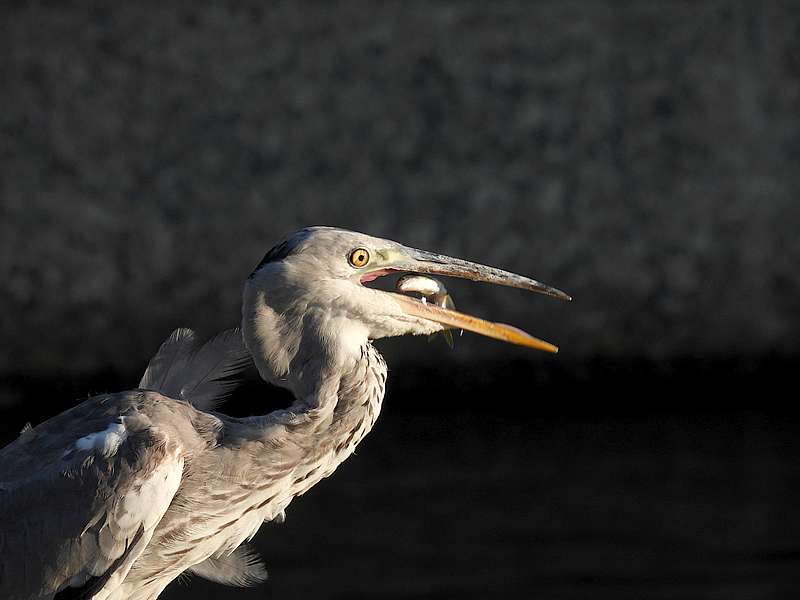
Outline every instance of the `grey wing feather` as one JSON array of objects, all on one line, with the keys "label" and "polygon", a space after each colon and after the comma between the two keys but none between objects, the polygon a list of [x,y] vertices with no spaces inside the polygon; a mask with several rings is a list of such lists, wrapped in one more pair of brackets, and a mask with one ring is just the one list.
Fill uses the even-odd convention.
[{"label": "grey wing feather", "polygon": [[[106,413],[122,414],[143,404],[142,391],[92,398],[30,430],[0,451],[0,598],[13,600],[40,597],[46,598],[68,586],[100,587],[107,592],[116,588],[146,546],[178,487],[182,476],[183,458],[171,437],[142,418],[133,417],[122,424]],[[89,447],[92,436],[102,435],[109,422],[120,424],[129,434],[111,451],[103,445]]]},{"label": "grey wing feather", "polygon": [[203,562],[193,566],[188,571],[205,579],[226,585],[241,587],[249,587],[257,585],[267,580],[268,575],[263,561],[256,551],[247,545],[241,545],[228,556],[210,557]]},{"label": "grey wing feather", "polygon": [[241,331],[237,328],[223,331],[199,347],[193,330],[181,328],[175,330],[164,342],[149,364],[139,384],[139,388],[157,391],[168,397],[185,400],[201,410],[210,410],[221,404],[240,382],[239,375],[252,364],[252,359],[243,342]]}]

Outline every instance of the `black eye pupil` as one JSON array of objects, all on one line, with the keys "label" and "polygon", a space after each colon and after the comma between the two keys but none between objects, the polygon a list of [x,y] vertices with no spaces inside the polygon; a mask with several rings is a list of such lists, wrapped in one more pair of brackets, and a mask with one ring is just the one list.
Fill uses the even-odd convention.
[{"label": "black eye pupil", "polygon": [[349,260],[353,266],[361,267],[365,265],[369,260],[369,254],[366,250],[362,249],[357,249],[352,252]]}]

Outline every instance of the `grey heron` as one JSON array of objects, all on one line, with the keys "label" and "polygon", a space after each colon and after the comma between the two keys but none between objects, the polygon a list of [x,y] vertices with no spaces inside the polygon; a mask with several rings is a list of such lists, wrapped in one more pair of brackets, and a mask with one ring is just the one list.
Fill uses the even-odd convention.
[{"label": "grey heron", "polygon": [[[381,408],[388,369],[372,340],[408,334],[432,334],[448,328],[464,329],[515,344],[555,352],[556,347],[509,325],[494,323],[407,295],[362,285],[378,277],[397,272],[457,277],[509,286],[569,299],[563,292],[523,276],[459,259],[407,247],[395,242],[335,228],[316,227],[301,230],[270,250],[244,284],[241,330],[227,331],[200,347],[189,330],[174,331],[151,361],[137,390],[93,397],[33,428],[0,451],[0,597],[9,600],[80,598],[98,600],[147,600],[157,598],[166,585],[185,571],[222,583],[243,586],[262,581],[266,575],[262,562],[246,545],[264,522],[281,520],[289,503],[335,470],[372,428]],[[231,418],[212,409],[251,358],[263,380],[289,389],[295,399],[290,408],[250,418]]]}]

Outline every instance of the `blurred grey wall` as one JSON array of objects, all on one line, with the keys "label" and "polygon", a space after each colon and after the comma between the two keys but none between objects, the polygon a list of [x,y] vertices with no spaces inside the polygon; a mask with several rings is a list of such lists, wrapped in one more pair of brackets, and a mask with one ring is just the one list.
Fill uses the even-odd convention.
[{"label": "blurred grey wall", "polygon": [[[40,2],[3,4],[0,17],[0,373],[89,372],[103,368],[138,369],[173,327],[187,324],[208,333],[237,323],[240,284],[268,248],[293,229],[310,224],[339,225],[529,274],[569,291],[577,299],[570,305],[514,291],[454,283],[455,301],[466,310],[521,326],[561,345],[565,358],[792,355],[798,351],[800,241],[800,2],[468,2],[216,3],[121,3],[87,10]],[[461,343],[448,361],[517,352],[485,340]],[[445,351],[441,346],[400,342],[390,351],[410,359]]]}]

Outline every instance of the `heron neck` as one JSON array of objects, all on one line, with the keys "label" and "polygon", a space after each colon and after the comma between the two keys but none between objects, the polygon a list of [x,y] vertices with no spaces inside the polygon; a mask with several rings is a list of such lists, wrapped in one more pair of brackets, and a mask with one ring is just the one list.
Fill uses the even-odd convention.
[{"label": "heron neck", "polygon": [[238,468],[238,480],[249,489],[256,489],[259,495],[248,500],[266,520],[270,520],[283,511],[293,498],[304,493],[323,478],[329,476],[354,450],[375,424],[382,405],[387,371],[383,358],[369,342],[365,341],[348,368],[335,375],[323,373],[319,380],[318,393],[296,401],[288,410],[276,411],[265,416],[246,419],[228,419],[226,429],[226,445],[248,450],[242,454],[251,457]]},{"label": "heron neck", "polygon": [[302,464],[317,462],[321,471],[328,474],[351,453],[357,443],[370,431],[378,416],[383,398],[387,371],[384,360],[368,340],[368,333],[365,327],[332,311],[316,311],[301,303],[283,300],[280,290],[265,291],[265,287],[255,282],[245,288],[242,326],[246,343],[263,378],[271,383],[287,387],[296,399],[289,409],[271,413],[250,423],[257,428],[248,434],[268,443],[269,447],[295,452]]},{"label": "heron neck", "polygon": [[295,396],[295,400],[288,410],[275,412],[264,417],[264,434],[269,438],[274,437],[273,424],[283,425],[291,434],[292,443],[308,440],[316,451],[339,453],[346,451],[351,452],[355,446],[372,428],[380,411],[385,391],[387,371],[384,359],[371,343],[365,340],[355,354],[338,358],[312,372],[307,369],[303,374],[302,384],[295,387],[306,391]]}]

